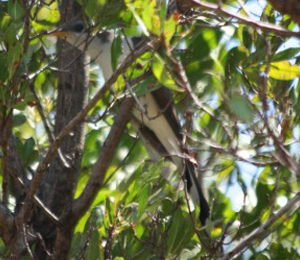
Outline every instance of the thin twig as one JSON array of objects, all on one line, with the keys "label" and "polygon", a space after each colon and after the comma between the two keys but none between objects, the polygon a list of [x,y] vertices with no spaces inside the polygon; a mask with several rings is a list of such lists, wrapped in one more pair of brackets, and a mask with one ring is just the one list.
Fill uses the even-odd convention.
[{"label": "thin twig", "polygon": [[248,25],[250,25],[255,28],[265,31],[274,33],[276,35],[284,37],[295,37],[300,38],[300,33],[298,32],[291,31],[278,26],[263,22],[259,21],[256,21],[236,13],[232,13],[225,9],[220,5],[205,3],[203,1],[197,0],[191,0],[194,4],[202,9],[207,10],[213,11],[216,13],[220,14],[233,18],[237,19],[238,21]]}]

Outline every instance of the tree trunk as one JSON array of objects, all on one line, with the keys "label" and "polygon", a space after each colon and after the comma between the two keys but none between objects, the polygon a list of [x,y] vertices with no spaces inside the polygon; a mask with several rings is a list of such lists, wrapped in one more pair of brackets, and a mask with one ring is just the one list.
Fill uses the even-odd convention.
[{"label": "tree trunk", "polygon": [[[84,122],[76,127],[72,133],[65,139],[60,147],[59,151],[53,159],[48,171],[44,175],[38,195],[42,200],[47,208],[59,218],[64,220],[69,213],[73,198],[73,193],[77,177],[80,171],[82,153],[84,145]],[[59,133],[78,112],[80,112],[87,102],[88,82],[88,62],[82,53],[64,41],[59,40],[57,45],[59,53],[58,58],[58,67],[59,71],[58,80],[58,89],[54,133],[56,137]],[[40,244],[37,248],[38,259],[46,259],[46,251],[44,247],[50,252],[52,252],[57,233],[57,227],[52,223],[47,218],[39,209],[36,215],[36,223],[35,227],[36,231],[41,233],[44,241],[44,245]],[[77,17],[81,12],[81,7],[74,1],[63,1],[60,7],[61,19],[61,23],[63,24]]]}]

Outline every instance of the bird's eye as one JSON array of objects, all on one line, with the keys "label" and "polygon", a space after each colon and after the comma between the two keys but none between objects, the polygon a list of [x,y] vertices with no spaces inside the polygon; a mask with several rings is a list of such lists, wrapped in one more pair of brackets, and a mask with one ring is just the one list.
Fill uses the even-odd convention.
[{"label": "bird's eye", "polygon": [[81,23],[78,23],[74,24],[73,29],[72,27],[73,31],[74,31],[78,33],[81,33],[85,28],[84,24],[80,22]]}]

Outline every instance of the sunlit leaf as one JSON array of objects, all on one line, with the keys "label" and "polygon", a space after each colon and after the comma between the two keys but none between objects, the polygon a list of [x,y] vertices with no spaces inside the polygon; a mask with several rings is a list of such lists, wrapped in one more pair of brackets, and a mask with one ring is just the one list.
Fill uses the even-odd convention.
[{"label": "sunlit leaf", "polygon": [[26,139],[28,139],[34,136],[34,132],[35,133],[33,128],[28,122],[27,120],[25,123],[17,127],[16,128],[17,131],[21,138]]},{"label": "sunlit leaf", "polygon": [[139,224],[136,229],[136,234],[138,238],[141,238],[145,230],[145,229],[142,224]]},{"label": "sunlit leaf", "polygon": [[149,36],[150,34],[148,30],[146,25],[145,25],[143,21],[136,11],[136,10],[133,4],[131,4],[129,0],[127,0],[126,3],[128,7],[132,13],[137,22],[141,28],[144,34],[144,35]]},{"label": "sunlit leaf", "polygon": [[44,25],[52,25],[56,24],[59,20],[60,19],[60,15],[57,6],[57,2],[55,1],[53,1],[50,5],[44,6],[41,8],[39,10],[37,14],[37,20],[38,22],[43,24]]},{"label": "sunlit leaf", "polygon": [[176,30],[177,24],[177,20],[176,20],[174,15],[171,15],[169,19],[164,22],[164,31],[163,33],[166,46],[169,47],[170,43],[171,40]]},{"label": "sunlit leaf", "polygon": [[[295,64],[294,65],[290,65],[292,64],[288,61],[287,60],[283,61],[273,62],[270,63],[270,67],[269,76],[274,79],[281,80],[292,80],[300,76],[300,70],[299,66]],[[261,71],[265,71],[266,66],[265,65],[261,67]]]},{"label": "sunlit leaf", "polygon": [[158,36],[159,36],[160,32],[160,22],[159,18],[157,14],[156,7],[156,1],[154,0],[145,0],[143,6],[144,9],[143,10],[142,15],[143,21],[149,31],[154,34]]},{"label": "sunlit leaf", "polygon": [[168,71],[167,71],[165,62],[164,61],[157,53],[154,57],[152,65],[152,70],[154,75],[159,82],[165,86],[171,89],[176,90],[178,91],[179,89]]}]

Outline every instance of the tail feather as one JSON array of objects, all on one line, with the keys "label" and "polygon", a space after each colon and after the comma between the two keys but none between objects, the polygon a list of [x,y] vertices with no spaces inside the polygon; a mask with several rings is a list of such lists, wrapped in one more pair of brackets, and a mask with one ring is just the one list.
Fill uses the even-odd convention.
[{"label": "tail feather", "polygon": [[[186,166],[185,175],[187,182],[187,187],[188,191],[192,198],[194,202],[199,200],[200,208],[200,214],[199,218],[201,223],[204,226],[206,224],[206,220],[208,219],[210,215],[210,211],[208,203],[205,197],[200,183],[196,175],[195,171],[195,167],[190,161],[186,161]],[[193,197],[196,196],[198,197]]]}]

